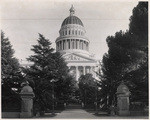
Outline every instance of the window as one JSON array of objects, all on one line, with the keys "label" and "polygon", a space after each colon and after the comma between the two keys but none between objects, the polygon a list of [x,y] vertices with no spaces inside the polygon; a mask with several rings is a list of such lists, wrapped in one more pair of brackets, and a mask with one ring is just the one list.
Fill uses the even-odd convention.
[{"label": "window", "polygon": [[69,31],[69,36],[70,34],[70,29]]}]

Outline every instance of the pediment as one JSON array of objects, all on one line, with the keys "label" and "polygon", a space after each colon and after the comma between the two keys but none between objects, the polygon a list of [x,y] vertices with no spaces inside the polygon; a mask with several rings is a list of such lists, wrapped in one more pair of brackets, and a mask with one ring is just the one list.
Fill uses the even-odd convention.
[{"label": "pediment", "polygon": [[67,61],[93,61],[95,60],[82,56],[77,54],[71,53],[72,54],[67,54],[63,55],[63,58]]}]

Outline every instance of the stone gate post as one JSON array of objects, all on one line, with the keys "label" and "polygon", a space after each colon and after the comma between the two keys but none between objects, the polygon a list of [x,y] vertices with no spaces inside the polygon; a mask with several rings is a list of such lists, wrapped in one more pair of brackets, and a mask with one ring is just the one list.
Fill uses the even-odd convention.
[{"label": "stone gate post", "polygon": [[117,90],[117,94],[116,92],[117,96],[117,103],[118,115],[123,116],[130,115],[129,106],[129,98],[130,92],[127,86],[122,82],[118,87]]},{"label": "stone gate post", "polygon": [[24,86],[21,91],[20,94],[22,101],[21,105],[21,109],[20,118],[29,118],[33,116],[33,99],[34,95],[33,90],[28,84],[29,83],[23,83]]}]

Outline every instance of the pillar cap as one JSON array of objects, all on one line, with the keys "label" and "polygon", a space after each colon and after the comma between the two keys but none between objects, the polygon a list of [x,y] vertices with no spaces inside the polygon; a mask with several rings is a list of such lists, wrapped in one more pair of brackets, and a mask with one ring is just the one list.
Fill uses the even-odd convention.
[{"label": "pillar cap", "polygon": [[118,86],[117,91],[116,95],[117,94],[123,94],[130,93],[129,89],[128,88],[124,83],[125,82],[120,82],[122,83]]},{"label": "pillar cap", "polygon": [[21,93],[33,93],[33,90],[28,84],[26,85],[22,88]]}]

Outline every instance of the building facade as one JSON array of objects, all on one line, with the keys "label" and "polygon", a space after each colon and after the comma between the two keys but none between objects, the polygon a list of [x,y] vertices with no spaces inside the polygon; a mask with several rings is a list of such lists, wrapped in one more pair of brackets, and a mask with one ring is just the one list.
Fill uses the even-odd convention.
[{"label": "building facade", "polygon": [[70,70],[70,72],[75,78],[78,82],[78,78],[82,75],[86,75],[84,74],[91,73],[95,79],[96,77],[96,73],[95,73],[98,66],[97,62],[92,54],[90,54],[89,49],[90,42],[86,36],[86,31],[82,22],[76,15],[75,17],[75,10],[73,6],[70,9],[70,15],[64,20],[62,24],[59,32],[59,36],[56,40],[56,51],[61,53],[63,56]]}]

